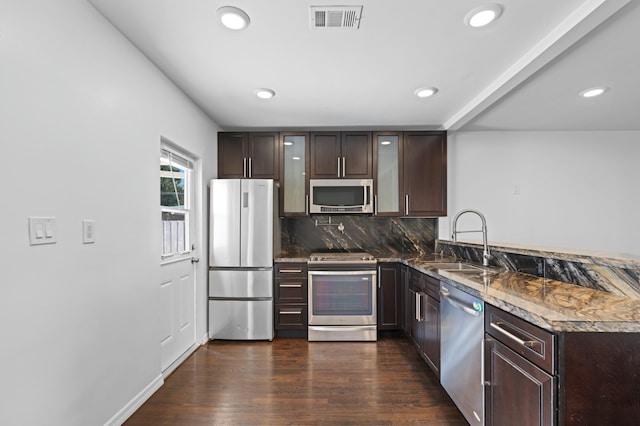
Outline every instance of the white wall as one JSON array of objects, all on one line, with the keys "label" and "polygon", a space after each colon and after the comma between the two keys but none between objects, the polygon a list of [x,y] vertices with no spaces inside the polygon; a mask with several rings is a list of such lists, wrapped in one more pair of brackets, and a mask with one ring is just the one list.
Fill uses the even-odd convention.
[{"label": "white wall", "polygon": [[[0,219],[1,262],[0,307],[1,350],[0,425],[103,425],[160,375],[159,314],[159,275],[160,231],[158,171],[160,137],[165,136],[203,159],[204,181],[215,174],[215,145],[217,126],[196,107],[84,0],[17,0],[0,2],[0,139],[3,152]],[[28,246],[27,218],[31,216],[56,216],[59,242],[54,245]],[[81,243],[81,219],[96,220],[96,243],[88,246]],[[206,276],[198,288],[206,304]],[[201,262],[201,278],[206,272],[206,262]],[[206,324],[200,324],[199,333],[204,335]]]},{"label": "white wall", "polygon": [[[449,183],[449,217],[440,221],[440,238],[449,239],[451,220],[459,210],[469,208],[480,210],[487,218],[489,243],[496,242],[541,246],[562,249],[595,251],[640,255],[640,222],[637,218],[640,207],[640,132],[621,132],[462,132],[450,134],[448,147]],[[461,216],[458,229],[478,229],[480,222],[471,215]],[[460,235],[461,239],[480,240],[480,234]],[[520,195],[513,194],[516,184],[520,190]]]}]

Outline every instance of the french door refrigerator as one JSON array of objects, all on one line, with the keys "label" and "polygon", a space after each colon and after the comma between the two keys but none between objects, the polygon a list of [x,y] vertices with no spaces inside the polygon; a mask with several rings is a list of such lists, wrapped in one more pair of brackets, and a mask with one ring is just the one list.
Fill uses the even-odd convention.
[{"label": "french door refrigerator", "polygon": [[278,190],[272,179],[217,179],[210,181],[210,248],[209,271],[209,338],[235,340],[272,340],[274,336],[273,315],[273,263],[274,251],[280,252],[280,233],[277,196]]}]

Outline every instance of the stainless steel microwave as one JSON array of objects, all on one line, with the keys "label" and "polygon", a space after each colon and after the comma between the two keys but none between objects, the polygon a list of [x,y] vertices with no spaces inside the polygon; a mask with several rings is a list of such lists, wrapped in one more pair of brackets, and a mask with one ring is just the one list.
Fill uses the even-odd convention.
[{"label": "stainless steel microwave", "polygon": [[310,201],[309,212],[312,214],[337,214],[360,213],[373,213],[373,179],[310,179]]}]

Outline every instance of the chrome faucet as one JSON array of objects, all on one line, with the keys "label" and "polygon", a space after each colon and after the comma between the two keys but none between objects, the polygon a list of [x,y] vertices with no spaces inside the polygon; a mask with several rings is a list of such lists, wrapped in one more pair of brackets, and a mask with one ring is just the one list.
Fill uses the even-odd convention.
[{"label": "chrome faucet", "polygon": [[[476,210],[471,209],[467,209],[459,212],[454,216],[453,222],[452,241],[457,243],[457,234],[462,233],[467,233],[482,232],[483,236],[483,266],[489,266],[489,260],[491,256],[489,251],[487,239],[487,231],[486,220],[483,214]],[[482,222],[482,230],[457,231],[456,229],[458,218],[465,213],[474,213],[479,216]]]}]

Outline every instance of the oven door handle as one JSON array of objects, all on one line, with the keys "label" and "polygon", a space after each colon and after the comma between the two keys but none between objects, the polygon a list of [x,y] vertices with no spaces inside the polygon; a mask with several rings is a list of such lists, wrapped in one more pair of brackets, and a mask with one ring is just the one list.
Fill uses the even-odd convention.
[{"label": "oven door handle", "polygon": [[376,275],[376,269],[370,270],[338,270],[340,271],[330,270],[331,271],[325,270],[321,271],[313,270],[308,271],[308,275],[366,275]]},{"label": "oven door handle", "polygon": [[332,326],[318,326],[314,325],[310,327],[315,331],[325,331],[334,332],[338,330],[348,332],[351,331],[357,332],[358,331],[362,331],[363,327],[364,328],[374,327],[372,326],[374,325],[364,324],[360,326],[337,326],[339,329],[336,328],[336,326],[331,327]]}]

